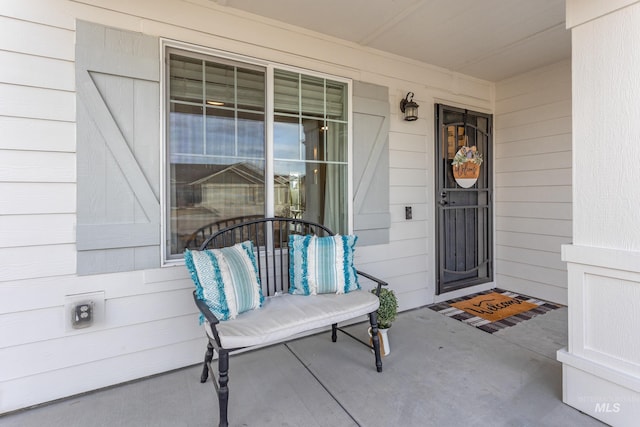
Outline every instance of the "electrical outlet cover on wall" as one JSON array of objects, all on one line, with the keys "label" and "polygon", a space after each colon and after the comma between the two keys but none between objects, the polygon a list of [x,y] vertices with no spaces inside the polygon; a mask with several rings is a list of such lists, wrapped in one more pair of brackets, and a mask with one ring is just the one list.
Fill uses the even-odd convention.
[{"label": "electrical outlet cover on wall", "polygon": [[104,291],[86,293],[69,295],[65,296],[64,312],[65,312],[64,320],[65,330],[68,332],[74,332],[94,328],[103,324],[105,315],[105,295]]}]

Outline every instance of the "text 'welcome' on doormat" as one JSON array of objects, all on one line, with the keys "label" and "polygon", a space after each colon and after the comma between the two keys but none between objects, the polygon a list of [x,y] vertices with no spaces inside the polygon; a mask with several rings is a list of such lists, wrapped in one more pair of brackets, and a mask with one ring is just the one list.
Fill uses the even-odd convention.
[{"label": "text 'welcome' on doormat", "polygon": [[489,333],[493,333],[536,316],[561,307],[561,305],[496,288],[490,290],[446,301],[429,306],[427,307],[439,313],[463,322]]}]

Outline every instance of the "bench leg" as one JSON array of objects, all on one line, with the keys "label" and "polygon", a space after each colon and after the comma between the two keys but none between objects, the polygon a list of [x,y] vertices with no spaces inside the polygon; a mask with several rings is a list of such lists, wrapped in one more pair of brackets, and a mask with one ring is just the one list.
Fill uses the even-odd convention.
[{"label": "bench leg", "polygon": [[332,342],[336,342],[337,340],[337,324],[332,324],[332,334],[331,336]]},{"label": "bench leg", "polygon": [[372,344],[375,356],[377,372],[382,372],[382,365],[380,347],[380,341],[378,333],[377,316],[376,312],[369,313],[372,337]]},{"label": "bench leg", "polygon": [[218,354],[219,376],[218,381],[219,385],[218,389],[219,411],[219,427],[228,427],[228,419],[227,415],[229,391],[228,386],[229,352],[225,349],[219,349]]},{"label": "bench leg", "polygon": [[207,350],[205,354],[205,360],[204,358],[203,368],[200,381],[201,383],[205,383],[207,381],[209,373],[209,365],[213,358],[214,350],[212,344],[209,342],[207,346]]}]

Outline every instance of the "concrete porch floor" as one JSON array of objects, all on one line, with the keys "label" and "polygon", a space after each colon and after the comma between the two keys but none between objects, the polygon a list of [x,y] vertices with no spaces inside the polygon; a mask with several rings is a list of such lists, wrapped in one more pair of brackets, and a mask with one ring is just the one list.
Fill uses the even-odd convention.
[{"label": "concrete porch floor", "polygon": [[[231,426],[403,426],[602,426],[600,422],[562,403],[562,366],[555,358],[555,351],[567,345],[567,308],[558,309],[503,330],[492,335],[427,309],[423,308],[400,314],[389,333],[392,353],[383,359],[383,373],[375,372],[373,356],[367,348],[341,333],[334,345],[328,332],[231,357],[229,418]],[[0,417],[2,427],[61,426],[212,426],[218,423],[217,401],[213,385],[199,383],[200,365],[83,395]],[[366,338],[366,323],[349,326],[349,332]]]}]

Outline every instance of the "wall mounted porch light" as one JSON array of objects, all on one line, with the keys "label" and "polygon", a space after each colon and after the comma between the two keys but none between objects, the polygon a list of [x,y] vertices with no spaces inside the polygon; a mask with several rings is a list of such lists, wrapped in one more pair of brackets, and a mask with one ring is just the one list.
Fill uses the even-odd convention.
[{"label": "wall mounted porch light", "polygon": [[414,93],[412,92],[408,92],[405,98],[400,101],[400,109],[403,114],[404,112],[404,120],[409,121],[414,121],[418,119],[418,111],[419,105],[413,101]]}]

